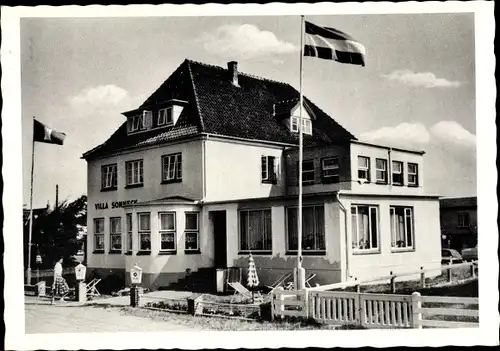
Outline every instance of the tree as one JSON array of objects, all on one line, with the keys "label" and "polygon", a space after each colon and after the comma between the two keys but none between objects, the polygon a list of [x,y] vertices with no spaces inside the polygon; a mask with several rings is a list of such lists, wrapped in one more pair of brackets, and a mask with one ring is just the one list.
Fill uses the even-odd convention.
[{"label": "tree", "polygon": [[[36,254],[41,254],[43,262],[41,268],[52,267],[61,256],[66,260],[76,254],[81,245],[77,237],[78,230],[77,225],[86,225],[87,207],[87,197],[83,195],[73,202],[65,201],[59,204],[57,210],[48,208],[37,216],[33,222],[32,243],[31,266],[35,267]],[[24,230],[25,254],[24,264],[27,265],[29,226],[29,221],[25,226]]]}]

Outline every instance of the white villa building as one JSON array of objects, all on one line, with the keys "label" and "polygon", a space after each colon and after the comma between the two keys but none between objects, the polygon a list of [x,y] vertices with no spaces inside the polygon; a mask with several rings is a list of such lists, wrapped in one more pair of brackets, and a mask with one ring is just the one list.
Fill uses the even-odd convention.
[{"label": "white villa building", "polygon": [[[137,109],[122,114],[127,118],[108,140],[83,155],[88,164],[88,269],[102,274],[121,273],[128,279],[128,271],[137,263],[143,270],[144,286],[154,289],[172,286],[186,276],[186,271],[206,273],[215,279],[215,271],[240,267],[245,273],[250,252],[253,256],[261,283],[269,284],[296,266],[297,234],[298,107],[299,93],[290,85],[237,72],[237,62],[229,62],[227,69],[186,59],[159,88]],[[424,152],[398,149],[361,142],[305,97],[303,184],[303,265],[307,275],[315,273],[314,283],[327,284],[355,278],[360,280],[423,269],[441,269],[441,244],[438,196],[425,194],[423,176]]]}]

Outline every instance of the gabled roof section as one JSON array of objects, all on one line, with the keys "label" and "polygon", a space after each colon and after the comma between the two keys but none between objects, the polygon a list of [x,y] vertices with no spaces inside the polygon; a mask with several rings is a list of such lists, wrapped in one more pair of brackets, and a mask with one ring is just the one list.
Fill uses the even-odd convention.
[{"label": "gabled roof section", "polygon": [[[184,137],[206,133],[237,138],[286,144],[298,144],[298,134],[291,132],[278,116],[274,115],[274,107],[279,106],[282,118],[299,101],[299,92],[288,84],[238,72],[238,86],[233,85],[232,78],[228,69],[186,59],[159,88],[136,110],[123,113],[129,115],[167,102],[174,99],[187,102],[176,124],[171,127],[153,129],[145,132],[128,135],[124,122],[107,141],[84,154],[83,158],[87,159],[112,153],[124,149],[157,144]],[[304,134],[304,146],[345,142],[356,138],[311,101],[304,96],[304,108],[313,120],[313,135]]]},{"label": "gabled roof section", "polygon": [[[193,61],[191,66],[193,80],[198,100],[200,116],[204,124],[204,132],[248,139],[295,144],[298,142],[298,135],[289,131],[273,114],[273,105],[286,101],[299,101],[299,92],[288,84],[242,73],[238,73],[238,87],[233,85],[228,70],[220,67],[208,65]],[[304,135],[304,143],[329,143],[355,139],[353,135],[337,123],[308,99],[304,97],[304,107],[313,118],[313,131],[312,136]],[[294,105],[287,102],[286,107],[290,108]]]},{"label": "gabled roof section", "polygon": [[142,103],[138,109],[132,111],[124,112],[124,115],[132,115],[141,111],[167,102],[173,100],[179,100],[188,102],[181,113],[177,122],[174,126],[153,129],[148,131],[128,135],[127,131],[127,125],[126,121],[102,144],[94,148],[83,154],[82,158],[87,159],[112,153],[120,150],[137,147],[152,145],[198,134],[201,130],[201,125],[198,110],[195,103],[191,77],[189,70],[189,61],[185,60],[159,88]]}]

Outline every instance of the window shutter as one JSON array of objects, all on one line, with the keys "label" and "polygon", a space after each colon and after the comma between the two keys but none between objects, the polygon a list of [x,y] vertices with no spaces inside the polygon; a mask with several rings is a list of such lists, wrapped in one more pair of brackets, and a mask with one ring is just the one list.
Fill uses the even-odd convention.
[{"label": "window shutter", "polygon": [[267,161],[268,161],[266,156],[261,156],[261,174],[262,180],[268,180],[269,176],[268,171],[268,166]]}]

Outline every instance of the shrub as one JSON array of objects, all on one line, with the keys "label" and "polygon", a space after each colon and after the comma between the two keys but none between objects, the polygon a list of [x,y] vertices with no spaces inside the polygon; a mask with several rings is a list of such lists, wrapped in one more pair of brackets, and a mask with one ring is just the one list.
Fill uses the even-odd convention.
[{"label": "shrub", "polygon": [[346,325],[342,325],[336,329],[341,330],[362,330],[369,329],[361,325],[355,324],[344,324]]}]

